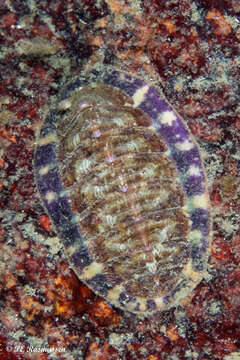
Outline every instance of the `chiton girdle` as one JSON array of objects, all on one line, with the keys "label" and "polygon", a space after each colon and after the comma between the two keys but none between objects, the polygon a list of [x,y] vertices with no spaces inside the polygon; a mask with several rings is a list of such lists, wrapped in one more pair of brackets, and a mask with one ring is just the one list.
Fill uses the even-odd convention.
[{"label": "chiton girdle", "polygon": [[71,266],[82,281],[112,304],[125,310],[144,316],[158,310],[164,310],[185,302],[205,274],[211,239],[211,220],[207,186],[199,150],[182,119],[176,114],[157,87],[146,81],[110,67],[76,77],[65,86],[54,109],[50,111],[43,124],[37,143],[35,154],[35,167],[36,181],[43,202],[58,234],[62,241]]}]

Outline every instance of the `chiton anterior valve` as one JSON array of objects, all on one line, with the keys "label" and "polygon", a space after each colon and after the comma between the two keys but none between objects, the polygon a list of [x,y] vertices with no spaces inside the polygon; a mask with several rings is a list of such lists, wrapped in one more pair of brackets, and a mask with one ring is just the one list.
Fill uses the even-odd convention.
[{"label": "chiton anterior valve", "polygon": [[86,75],[80,75],[67,84],[60,95],[58,104],[48,115],[42,126],[35,153],[35,168],[37,185],[45,206],[63,244],[71,266],[82,281],[113,305],[140,315],[146,315],[158,310],[164,310],[183,303],[203,277],[206,270],[210,241],[210,212],[206,181],[198,148],[183,122],[164,98],[158,87],[138,78],[110,67],[99,71],[94,70]]}]

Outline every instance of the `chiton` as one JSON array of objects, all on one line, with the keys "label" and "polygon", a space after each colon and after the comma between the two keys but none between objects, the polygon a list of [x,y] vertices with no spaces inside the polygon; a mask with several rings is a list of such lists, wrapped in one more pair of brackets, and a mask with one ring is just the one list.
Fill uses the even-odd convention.
[{"label": "chiton", "polygon": [[211,221],[207,186],[199,150],[182,120],[174,111],[163,96],[159,88],[146,81],[110,67],[76,77],[63,88],[55,107],[48,115],[43,123],[37,143],[35,155],[35,169],[37,186],[44,204],[59,236],[62,241],[71,266],[82,281],[112,304],[125,310],[144,316],[158,310],[164,310],[184,303],[205,274],[209,251],[211,226]]}]

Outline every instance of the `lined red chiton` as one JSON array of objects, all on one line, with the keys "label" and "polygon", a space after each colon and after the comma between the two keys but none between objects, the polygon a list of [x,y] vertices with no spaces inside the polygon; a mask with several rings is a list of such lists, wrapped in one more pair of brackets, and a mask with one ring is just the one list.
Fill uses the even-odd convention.
[{"label": "lined red chiton", "polygon": [[68,83],[60,95],[56,108],[50,112],[43,125],[37,145],[35,157],[36,180],[43,201],[57,232],[63,243],[71,265],[81,280],[97,293],[115,306],[141,315],[145,315],[157,310],[163,310],[183,303],[205,274],[210,238],[210,213],[206,182],[199,151],[182,120],[174,112],[157,87],[123,72],[111,68],[99,72],[95,71],[78,77]]}]

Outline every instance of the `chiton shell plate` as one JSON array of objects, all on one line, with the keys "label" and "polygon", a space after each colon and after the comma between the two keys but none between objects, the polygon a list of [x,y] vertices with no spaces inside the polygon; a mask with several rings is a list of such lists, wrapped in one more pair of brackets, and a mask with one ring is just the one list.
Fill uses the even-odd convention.
[{"label": "chiton shell plate", "polygon": [[61,92],[56,107],[47,115],[40,132],[35,153],[35,167],[36,181],[41,197],[53,224],[63,244],[71,266],[82,281],[112,304],[125,310],[144,316],[158,310],[163,310],[182,304],[205,275],[210,245],[211,220],[206,180],[199,150],[183,121],[173,110],[162,94],[159,88],[146,81],[110,67],[78,76],[68,83]]}]

